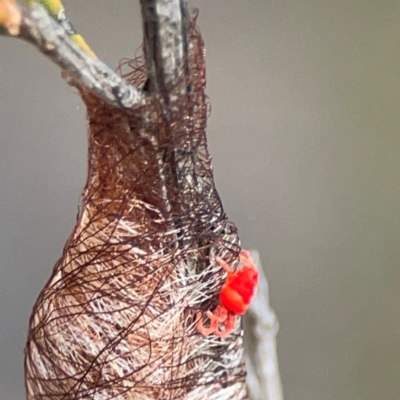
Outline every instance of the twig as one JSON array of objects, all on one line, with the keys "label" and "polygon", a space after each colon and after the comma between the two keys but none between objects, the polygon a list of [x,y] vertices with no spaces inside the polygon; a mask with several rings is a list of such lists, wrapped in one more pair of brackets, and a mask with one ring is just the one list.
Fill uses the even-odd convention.
[{"label": "twig", "polygon": [[246,359],[247,381],[249,392],[252,400],[283,400],[283,395],[279,372],[276,343],[276,335],[278,331],[278,323],[275,312],[270,308],[268,283],[262,267],[258,251],[252,249],[251,253],[254,260],[259,269],[259,285],[258,292],[248,312],[244,317],[245,327],[245,344],[246,350],[245,355]]},{"label": "twig", "polygon": [[187,38],[189,21],[187,13],[186,0],[181,0],[141,0],[143,22],[145,57],[146,55],[146,66],[148,71],[150,91],[161,94],[167,107],[186,92],[185,77],[187,73],[187,56],[188,50]]},{"label": "twig", "polygon": [[12,0],[0,0],[0,34],[17,37],[29,42],[47,56],[81,84],[93,91],[108,104],[126,108],[131,108],[143,104],[144,96],[139,90],[125,81],[104,63],[92,57],[70,39],[66,30],[49,16],[46,10],[41,5],[33,3],[30,7],[20,7]]}]

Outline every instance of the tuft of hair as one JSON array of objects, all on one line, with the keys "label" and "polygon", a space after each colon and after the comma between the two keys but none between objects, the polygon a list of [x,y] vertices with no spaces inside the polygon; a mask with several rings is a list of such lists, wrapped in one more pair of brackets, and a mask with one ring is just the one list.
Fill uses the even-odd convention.
[{"label": "tuft of hair", "polygon": [[[197,311],[215,310],[225,274],[215,260],[217,255],[236,267],[240,250],[236,227],[227,219],[215,187],[205,133],[209,105],[205,92],[204,44],[193,19],[190,34],[188,68],[183,78],[188,82],[187,95],[176,98],[170,118],[164,118],[158,97],[149,95],[144,106],[139,109],[129,110],[110,107],[84,88],[79,90],[87,106],[89,126],[88,174],[76,225],[50,278],[40,294],[31,317],[25,355],[27,400],[95,399],[100,400],[150,400],[161,399],[210,400],[247,399],[243,353],[243,336],[239,325],[227,339],[201,335],[195,328]],[[124,77],[140,88],[147,79],[142,56],[134,60],[122,62],[121,68],[132,67]]]}]

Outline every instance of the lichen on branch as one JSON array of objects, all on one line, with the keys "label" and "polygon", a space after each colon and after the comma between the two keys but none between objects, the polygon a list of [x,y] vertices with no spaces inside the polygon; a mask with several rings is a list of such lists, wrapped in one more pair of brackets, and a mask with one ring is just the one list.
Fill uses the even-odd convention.
[{"label": "lichen on branch", "polygon": [[144,96],[137,88],[129,84],[104,63],[96,58],[85,49],[75,42],[67,30],[50,16],[45,8],[40,4],[33,2],[28,6],[19,6],[15,0],[0,0],[0,34],[22,39],[32,44],[40,51],[63,69],[71,79],[75,80],[89,89],[108,104],[118,107],[129,108],[138,107],[145,101]]}]

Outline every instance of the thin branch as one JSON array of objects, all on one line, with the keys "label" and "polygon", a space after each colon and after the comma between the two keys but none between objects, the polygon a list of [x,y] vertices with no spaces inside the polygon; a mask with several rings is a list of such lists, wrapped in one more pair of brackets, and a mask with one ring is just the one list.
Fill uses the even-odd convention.
[{"label": "thin branch", "polygon": [[138,89],[128,83],[102,62],[92,57],[71,40],[66,30],[49,16],[43,6],[34,3],[29,7],[20,7],[12,0],[0,0],[0,34],[17,37],[29,42],[63,69],[73,78],[94,92],[102,99],[109,104],[117,107],[130,108],[143,104],[144,96]]},{"label": "thin branch", "polygon": [[252,249],[251,254],[255,262],[259,269],[259,286],[257,294],[244,318],[245,324],[246,364],[248,389],[252,400],[283,400],[283,394],[279,371],[277,354],[276,337],[278,330],[278,322],[275,314],[270,306],[268,282],[262,267],[258,251]]},{"label": "thin branch", "polygon": [[187,58],[188,52],[188,47],[187,40],[189,21],[186,2],[185,0],[171,0],[166,2],[165,0],[140,0],[142,9],[145,55],[149,81],[150,91],[159,93],[164,100],[166,108],[171,107],[171,105],[176,99],[185,94],[187,90],[185,76],[187,74],[188,62]]}]

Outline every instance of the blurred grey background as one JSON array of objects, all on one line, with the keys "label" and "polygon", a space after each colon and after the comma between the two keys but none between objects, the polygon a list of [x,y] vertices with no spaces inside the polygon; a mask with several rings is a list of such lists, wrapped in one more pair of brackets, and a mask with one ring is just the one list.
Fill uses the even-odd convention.
[{"label": "blurred grey background", "polygon": [[[213,156],[216,181],[228,215],[238,224],[244,247],[259,249],[269,279],[273,306],[280,320],[278,343],[279,359],[286,400],[385,400],[400,399],[400,80],[400,3],[396,0],[330,0],[201,0],[192,2],[200,9],[199,24],[207,44],[208,92],[213,105],[208,127],[210,150]],[[79,197],[85,181],[86,167],[86,132],[85,109],[76,92],[62,81],[59,70],[28,44],[0,36],[0,400],[24,399],[23,351],[30,311],[74,225]],[[132,56],[142,40],[138,0],[64,0],[69,16],[100,57],[115,67],[120,58]]]}]

